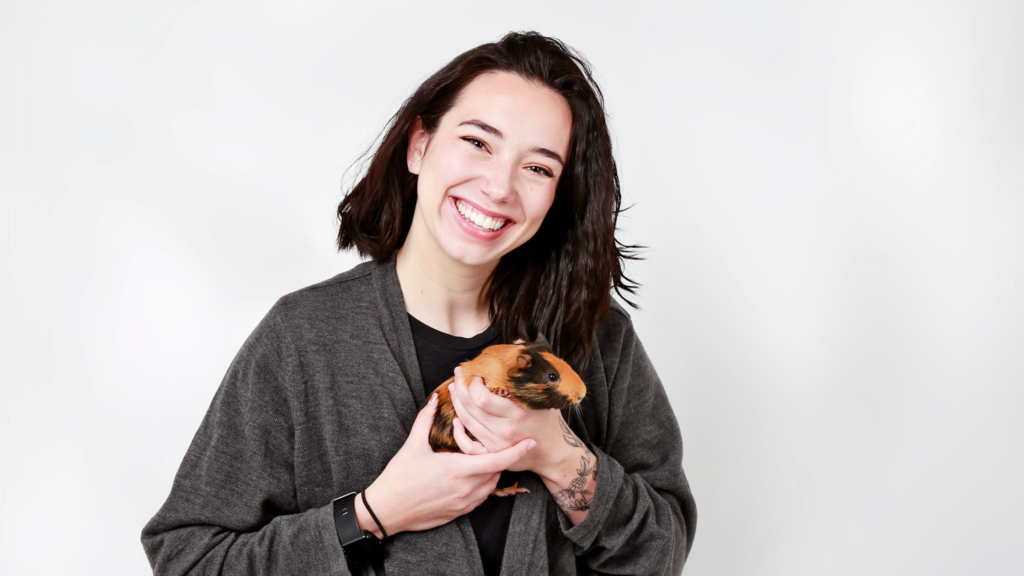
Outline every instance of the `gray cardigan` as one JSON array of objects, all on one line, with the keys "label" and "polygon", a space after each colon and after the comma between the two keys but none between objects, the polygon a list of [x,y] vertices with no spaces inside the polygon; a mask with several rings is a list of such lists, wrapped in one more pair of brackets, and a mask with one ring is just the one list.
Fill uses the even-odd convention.
[{"label": "gray cardigan", "polygon": [[[167,501],[143,530],[142,542],[156,574],[258,574],[349,575],[333,522],[331,499],[369,486],[405,441],[416,415],[426,400],[414,345],[394,264],[364,263],[341,275],[281,298],[246,341],[230,367],[178,471]],[[624,310],[616,304],[600,326],[590,368],[582,375],[588,387],[582,426],[574,417],[573,427],[599,457],[597,487],[587,519],[573,528],[536,475],[525,471],[520,483],[532,492],[516,496],[501,574],[679,574],[693,541],[696,511],[681,464],[682,446],[679,429],[663,388]],[[414,574],[482,575],[481,561],[469,520],[463,517],[428,531],[399,533],[388,541],[387,575]]]}]

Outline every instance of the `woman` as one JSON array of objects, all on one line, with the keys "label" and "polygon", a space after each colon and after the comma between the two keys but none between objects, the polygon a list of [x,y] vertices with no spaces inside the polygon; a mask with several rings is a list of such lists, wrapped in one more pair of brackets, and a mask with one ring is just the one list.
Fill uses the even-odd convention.
[{"label": "woman", "polygon": [[[355,248],[373,261],[281,299],[248,339],[229,370],[179,470],[169,499],[143,531],[143,543],[156,573],[344,574],[366,570],[396,574],[679,573],[692,542],[696,510],[682,469],[680,433],[662,387],[624,311],[612,301],[609,288],[633,290],[620,271],[628,252],[614,239],[619,190],[601,98],[585,63],[558,41],[527,32],[467,51],[425,81],[395,116],[362,179],[339,206],[339,248]],[[580,415],[568,425],[559,410],[525,410],[486,390],[479,378],[465,386],[458,371],[452,396],[458,417],[453,431],[464,454],[433,453],[426,438],[437,406],[431,392],[459,364],[492,343],[542,339],[577,368],[589,388]],[[530,492],[506,498],[488,497],[495,488],[516,483]]]}]

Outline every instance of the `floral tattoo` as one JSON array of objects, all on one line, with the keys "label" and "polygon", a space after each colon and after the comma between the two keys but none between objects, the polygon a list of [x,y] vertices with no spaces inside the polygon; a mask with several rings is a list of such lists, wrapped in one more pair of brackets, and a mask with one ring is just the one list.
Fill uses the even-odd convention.
[{"label": "floral tattoo", "polygon": [[585,489],[589,476],[594,475],[596,478],[597,466],[596,460],[591,465],[591,460],[588,456],[594,456],[589,454],[582,456],[580,466],[577,470],[578,477],[574,479],[567,488],[553,494],[560,507],[567,510],[576,511],[584,511],[589,510],[592,500],[592,492]]},{"label": "floral tattoo", "polygon": [[580,465],[577,471],[578,477],[573,479],[566,489],[553,493],[554,498],[562,509],[572,511],[588,511],[591,505],[593,492],[585,489],[588,482],[588,478],[593,475],[596,480],[597,468],[596,457],[578,438],[564,421],[560,421],[564,440],[569,446],[583,448],[584,452],[581,456]]},{"label": "floral tattoo", "polygon": [[589,451],[570,428],[564,420],[560,420],[559,423],[560,424],[565,442],[570,446],[583,448]]}]

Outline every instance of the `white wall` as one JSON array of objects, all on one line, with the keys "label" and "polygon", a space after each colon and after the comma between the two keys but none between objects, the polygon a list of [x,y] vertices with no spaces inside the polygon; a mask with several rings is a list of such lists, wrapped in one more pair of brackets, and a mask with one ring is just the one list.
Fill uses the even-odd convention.
[{"label": "white wall", "polygon": [[233,354],[277,297],[348,268],[357,260],[333,250],[334,214],[344,172],[418,82],[457,53],[514,29],[535,29],[561,38],[590,57],[606,94],[629,212],[621,219],[627,240],[648,245],[647,260],[630,269],[644,285],[634,320],[670,394],[685,436],[685,467],[698,502],[699,525],[687,575],[1022,574],[1024,531],[1024,238],[1024,7],[1018,2],[867,0],[840,2],[731,0],[687,3],[549,2],[484,3],[374,2],[353,7],[332,1],[0,2],[0,315],[0,575],[143,574],[149,569],[137,535],[168,494],[172,477]]}]

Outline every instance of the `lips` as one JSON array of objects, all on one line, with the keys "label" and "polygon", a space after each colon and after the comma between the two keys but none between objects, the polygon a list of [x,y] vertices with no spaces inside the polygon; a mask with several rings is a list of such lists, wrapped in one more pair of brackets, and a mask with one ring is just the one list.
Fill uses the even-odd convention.
[{"label": "lips", "polygon": [[[507,218],[501,214],[486,209],[466,199],[448,195],[448,201],[454,223],[464,233],[477,241],[488,242],[494,241],[503,236],[517,225],[517,221]],[[489,225],[491,227],[485,227],[480,224]],[[476,223],[479,219],[481,224]]]},{"label": "lips", "polygon": [[456,209],[465,221],[469,223],[483,231],[496,231],[504,227],[512,221],[495,213],[485,213],[480,209],[466,201],[462,199],[456,198],[454,200]]}]

